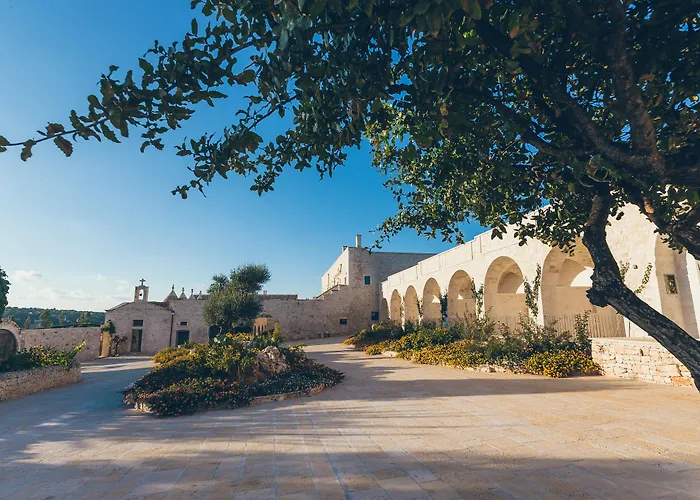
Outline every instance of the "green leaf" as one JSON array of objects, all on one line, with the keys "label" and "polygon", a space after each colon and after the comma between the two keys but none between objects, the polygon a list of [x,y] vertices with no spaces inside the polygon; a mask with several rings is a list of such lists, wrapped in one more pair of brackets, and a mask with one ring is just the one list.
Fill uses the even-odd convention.
[{"label": "green leaf", "polygon": [[196,19],[192,19],[191,24],[191,31],[196,37],[198,34],[198,24]]},{"label": "green leaf", "polygon": [[249,83],[254,81],[255,79],[256,74],[254,70],[250,69],[244,71],[239,75],[239,79],[245,83]]},{"label": "green leaf", "polygon": [[0,146],[8,146],[10,143],[5,137],[1,136],[0,137]]},{"label": "green leaf", "polygon": [[421,15],[427,12],[430,8],[431,4],[431,0],[419,0],[413,10],[416,15]]},{"label": "green leaf", "polygon": [[151,63],[146,60],[142,58],[139,58],[139,65],[144,72],[145,73],[152,73],[154,68],[153,67]]},{"label": "green leaf", "polygon": [[120,141],[117,137],[115,133],[105,124],[103,123],[101,126],[101,131],[104,136],[109,140],[116,143],[120,143]]},{"label": "green leaf", "polygon": [[222,14],[224,18],[224,19],[233,24],[237,24],[238,21],[236,11],[231,8],[227,8],[222,11]]},{"label": "green leaf", "polygon": [[54,142],[57,147],[64,153],[66,157],[71,157],[73,150],[73,146],[71,142],[67,140],[63,137],[59,136],[54,138]]},{"label": "green leaf", "polygon": [[32,140],[29,140],[24,143],[20,156],[20,157],[22,161],[27,161],[32,155],[32,149],[36,142]]},{"label": "green leaf", "polygon": [[472,19],[476,20],[480,20],[482,17],[482,11],[478,0],[470,0],[470,15]]},{"label": "green leaf", "polygon": [[311,5],[309,8],[309,15],[313,18],[317,17],[323,10],[325,8],[326,4],[326,0],[315,0]]}]

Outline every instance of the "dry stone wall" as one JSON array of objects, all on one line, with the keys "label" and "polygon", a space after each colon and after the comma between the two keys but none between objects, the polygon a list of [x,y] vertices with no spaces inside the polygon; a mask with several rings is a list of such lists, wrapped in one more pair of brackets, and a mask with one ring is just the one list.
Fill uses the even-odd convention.
[{"label": "dry stone wall", "polygon": [[27,349],[31,347],[40,345],[64,351],[69,351],[78,345],[85,341],[86,345],[76,358],[80,361],[93,360],[98,358],[100,354],[101,333],[99,327],[70,327],[66,328],[60,328],[38,329],[28,330],[22,329],[20,333],[20,347]]},{"label": "dry stone wall", "polygon": [[652,338],[627,338],[623,339],[613,338],[592,339],[592,357],[603,369],[604,375],[673,385],[692,385],[692,379],[686,367],[682,364],[667,350]]},{"label": "dry stone wall", "polygon": [[31,370],[4,373],[0,373],[0,401],[16,398],[31,394],[45,390],[79,382],[82,378],[80,365],[77,363],[69,368],[56,366],[39,368]]}]

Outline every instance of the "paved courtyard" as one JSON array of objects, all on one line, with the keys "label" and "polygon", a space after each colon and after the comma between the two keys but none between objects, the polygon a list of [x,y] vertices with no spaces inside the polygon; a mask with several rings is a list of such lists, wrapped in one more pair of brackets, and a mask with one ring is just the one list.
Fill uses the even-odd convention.
[{"label": "paved courtyard", "polygon": [[0,404],[0,499],[154,498],[323,499],[592,498],[700,498],[700,396],[694,390],[595,377],[559,380],[538,377],[467,372],[449,368],[414,365],[401,360],[368,356],[350,350],[335,340],[310,343],[309,354],[346,372],[345,382],[316,396],[233,411],[219,411],[172,419],[159,419],[124,409],[117,391],[144,373],[151,363],[145,358],[121,358],[84,364],[84,382]]}]

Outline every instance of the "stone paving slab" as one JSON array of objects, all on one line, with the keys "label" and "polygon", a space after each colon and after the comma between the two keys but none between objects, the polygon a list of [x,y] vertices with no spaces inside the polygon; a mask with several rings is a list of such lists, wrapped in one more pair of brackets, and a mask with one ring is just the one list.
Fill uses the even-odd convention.
[{"label": "stone paving slab", "polygon": [[250,499],[323,500],[507,498],[658,498],[669,499],[700,498],[700,396],[693,389],[595,377],[555,380],[532,376],[473,372],[414,364],[391,358],[365,356],[333,340],[309,343],[308,354],[347,373],[345,382],[316,396],[243,409],[217,411],[177,418],[159,418],[134,412],[122,406],[118,390],[139,377],[151,364],[145,358],[123,358],[85,363],[83,383],[0,404],[0,499]]}]

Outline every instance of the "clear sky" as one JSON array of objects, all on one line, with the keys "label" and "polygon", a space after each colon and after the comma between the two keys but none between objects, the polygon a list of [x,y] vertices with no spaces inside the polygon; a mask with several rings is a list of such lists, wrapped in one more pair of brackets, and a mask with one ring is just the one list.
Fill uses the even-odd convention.
[{"label": "clear sky", "polygon": [[[184,160],[175,156],[172,148],[183,136],[218,130],[232,120],[237,102],[220,102],[216,109],[203,110],[181,131],[170,134],[165,150],[139,153],[139,137],[121,144],[81,142],[68,160],[51,144],[36,147],[31,161],[21,162],[18,150],[0,154],[0,265],[11,279],[10,305],[102,310],[133,297],[133,286],[143,277],[151,287],[151,298],[161,300],[172,286],[205,290],[211,276],[247,262],[267,263],[273,276],[267,288],[270,293],[297,293],[304,298],[320,293],[320,277],[345,245],[354,245],[354,234],[363,234],[365,244],[373,242],[372,230],[396,209],[392,196],[382,188],[380,175],[371,167],[367,151],[354,151],[347,166],[329,180],[319,181],[317,173],[290,171],[283,175],[274,192],[259,197],[248,189],[252,180],[240,177],[220,179],[207,190],[207,198],[194,194],[186,201],[170,194],[172,188],[191,179]],[[0,134],[15,142],[32,136],[49,121],[66,121],[70,109],[84,110],[87,94],[96,93],[99,76],[113,63],[124,69],[137,67],[137,60],[157,39],[164,43],[180,40],[191,22],[190,0],[122,0],[115,2],[88,0],[3,0],[0,4]],[[383,248],[387,251],[440,252],[451,246],[406,230]],[[265,138],[281,124],[270,123],[258,131]],[[475,223],[469,228],[475,233],[482,231]]]}]

